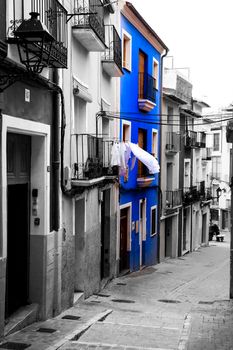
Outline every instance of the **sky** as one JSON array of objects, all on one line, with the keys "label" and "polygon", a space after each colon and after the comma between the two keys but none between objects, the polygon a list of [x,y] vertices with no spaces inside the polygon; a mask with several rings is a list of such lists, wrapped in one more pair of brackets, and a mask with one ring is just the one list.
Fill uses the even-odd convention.
[{"label": "sky", "polygon": [[[175,68],[190,68],[182,71],[187,75],[190,71],[190,79],[193,86],[193,97],[205,100],[208,103],[214,108],[228,105],[233,102],[233,0],[133,0],[129,0],[163,41],[169,49],[168,56],[173,56],[173,63]],[[167,64],[171,68],[172,58],[167,58]]]}]

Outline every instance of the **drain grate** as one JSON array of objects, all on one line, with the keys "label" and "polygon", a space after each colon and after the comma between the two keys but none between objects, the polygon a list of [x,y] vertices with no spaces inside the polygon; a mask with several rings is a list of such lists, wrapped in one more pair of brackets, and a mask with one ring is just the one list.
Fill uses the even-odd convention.
[{"label": "drain grate", "polygon": [[126,286],[128,284],[120,282],[119,282],[115,284],[121,286]]},{"label": "drain grate", "polygon": [[91,303],[100,303],[100,301],[96,300],[91,300]]},{"label": "drain grate", "polygon": [[124,303],[135,303],[135,301],[134,300],[124,299],[112,299],[113,302]]},{"label": "drain grate", "polygon": [[27,348],[31,346],[31,344],[20,343],[14,342],[7,342],[0,345],[1,350],[2,349],[20,350],[26,349]]},{"label": "drain grate", "polygon": [[176,300],[163,299],[161,299],[157,301],[161,302],[166,303],[172,303],[176,304],[181,303],[180,301]]},{"label": "drain grate", "polygon": [[38,332],[45,333],[53,333],[57,331],[56,329],[48,328],[40,328],[36,331]]},{"label": "drain grate", "polygon": [[82,317],[79,316],[71,315],[66,315],[62,317],[62,319],[73,320],[78,320]]},{"label": "drain grate", "polygon": [[106,298],[111,296],[107,294],[97,293],[98,294],[93,294],[99,297],[101,297],[105,298],[106,296]]},{"label": "drain grate", "polygon": [[199,301],[198,305],[199,304],[211,305],[215,302],[211,301]]}]

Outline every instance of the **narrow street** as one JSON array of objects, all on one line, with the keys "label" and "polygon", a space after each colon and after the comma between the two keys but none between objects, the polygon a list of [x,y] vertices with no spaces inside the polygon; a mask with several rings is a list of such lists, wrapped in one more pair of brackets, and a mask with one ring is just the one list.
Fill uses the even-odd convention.
[{"label": "narrow street", "polygon": [[[98,303],[100,308],[104,307],[113,311],[106,319],[94,325],[76,342],[61,349],[84,348],[99,344],[107,346],[144,348],[175,349],[233,349],[233,343],[227,340],[230,336],[232,341],[232,334],[227,334],[227,330],[230,331],[229,325],[225,327],[225,317],[229,317],[227,313],[229,305],[228,297],[229,281],[229,235],[223,244],[215,241],[210,242],[210,247],[204,247],[179,259],[169,260],[157,266],[147,268],[143,270],[113,281],[104,291],[103,295],[91,297],[85,304]],[[226,316],[223,309],[226,308]],[[231,326],[233,317],[231,316]],[[215,313],[218,308],[218,314]]]},{"label": "narrow street", "polygon": [[[29,345],[29,349],[69,350],[75,349],[176,349],[201,350],[205,349],[218,350],[233,349],[233,337],[232,330],[233,322],[232,303],[228,300],[229,288],[229,234],[227,234],[224,242],[211,241],[209,247],[203,247],[179,259],[169,259],[158,265],[113,280],[102,292],[83,301],[79,300],[74,307],[55,318],[47,321],[34,324],[18,332],[7,337],[4,341],[25,343]],[[54,333],[45,333],[46,329],[54,329]],[[44,329],[44,333],[38,332],[38,328]],[[69,315],[68,319],[64,320],[64,315]]]}]

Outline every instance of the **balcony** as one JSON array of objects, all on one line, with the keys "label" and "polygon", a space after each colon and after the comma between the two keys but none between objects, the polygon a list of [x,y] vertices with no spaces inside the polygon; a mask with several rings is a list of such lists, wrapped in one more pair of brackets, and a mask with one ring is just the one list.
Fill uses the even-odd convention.
[{"label": "balcony", "polygon": [[75,0],[75,7],[73,13],[73,24],[72,28],[73,36],[85,47],[87,51],[102,52],[106,50],[105,41],[104,14],[104,8],[102,2],[99,0]]},{"label": "balcony", "polygon": [[202,163],[204,163],[205,165],[206,162],[211,160],[211,148],[204,148],[202,151]]},{"label": "balcony", "polygon": [[112,25],[106,25],[105,28],[105,36],[106,44],[108,48],[105,51],[102,57],[102,62],[103,68],[108,75],[112,77],[120,77],[123,75],[122,66],[122,57],[121,44],[121,40],[114,26]]},{"label": "balcony", "polygon": [[180,143],[181,141],[180,134],[173,132],[167,132],[166,137],[166,153],[169,154],[175,154],[180,151]]},{"label": "balcony", "polygon": [[107,176],[116,176],[110,164],[111,160],[111,152],[113,141],[109,140],[104,140],[103,138],[94,136],[89,134],[77,134],[76,137],[77,162],[74,165],[74,175],[72,179],[72,183],[77,186],[90,186],[102,180]]},{"label": "balcony", "polygon": [[184,145],[186,149],[196,148],[197,140],[197,132],[193,132],[195,131],[188,130],[187,132],[186,130],[185,144],[186,145]]},{"label": "balcony", "polygon": [[182,205],[182,197],[183,191],[181,190],[167,190],[169,191],[165,191],[164,206],[163,204],[164,210],[164,214],[166,215],[170,214],[176,210],[176,208],[177,208]]},{"label": "balcony", "polygon": [[138,102],[139,109],[147,112],[152,110],[155,107],[156,103],[156,95],[157,91],[156,86],[156,79],[150,75],[146,73],[139,73],[139,77],[138,86],[139,89]]},{"label": "balcony", "polygon": [[212,197],[211,190],[210,188],[206,188],[204,189],[204,193],[201,197],[201,201],[202,199],[201,205],[203,206],[210,203],[212,201]]},{"label": "balcony", "polygon": [[197,135],[197,140],[195,146],[197,148],[205,148],[206,146],[206,137],[204,132],[198,132]]},{"label": "balcony", "polygon": [[190,186],[192,187],[184,188],[183,193],[183,201],[184,205],[188,205],[192,203],[196,202],[200,200],[200,192],[198,190],[197,186]]},{"label": "balcony", "polygon": [[[31,0],[30,2],[25,0],[21,0],[20,2],[13,1],[11,5],[13,8],[12,12],[14,17],[10,21],[10,26],[8,29],[8,36],[7,40],[9,44],[10,43],[15,44],[17,39],[15,38],[14,33],[24,18],[29,18],[29,12],[38,12],[40,15],[39,19],[47,28],[49,32],[55,40],[52,44],[52,49],[50,54],[49,63],[49,68],[67,68],[67,26],[66,22],[67,16],[67,12],[60,2],[56,0]],[[38,50],[38,43],[30,43],[30,50],[31,54],[36,56],[37,58],[40,53],[40,50]],[[48,57],[49,53],[49,47],[47,53],[45,49],[44,55],[41,59],[43,63]],[[23,9],[27,9],[27,12],[23,10]]]}]

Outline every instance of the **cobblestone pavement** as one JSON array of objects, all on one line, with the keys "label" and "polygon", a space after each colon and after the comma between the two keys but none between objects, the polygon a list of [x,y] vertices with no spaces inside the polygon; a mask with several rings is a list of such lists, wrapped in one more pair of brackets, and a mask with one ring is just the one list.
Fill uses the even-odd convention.
[{"label": "cobblestone pavement", "polygon": [[[203,247],[192,253],[177,259],[169,259],[162,263],[114,280],[100,293],[84,301],[80,301],[60,316],[47,321],[34,324],[6,338],[2,342],[18,342],[30,345],[27,349],[41,350],[106,349],[124,349],[131,350],[135,349],[180,350],[233,350],[233,302],[228,300],[229,290],[229,234],[224,242],[211,242],[209,247]],[[42,333],[38,332],[39,327],[55,329],[54,333]],[[64,314],[79,316],[78,320],[62,320]]]}]

